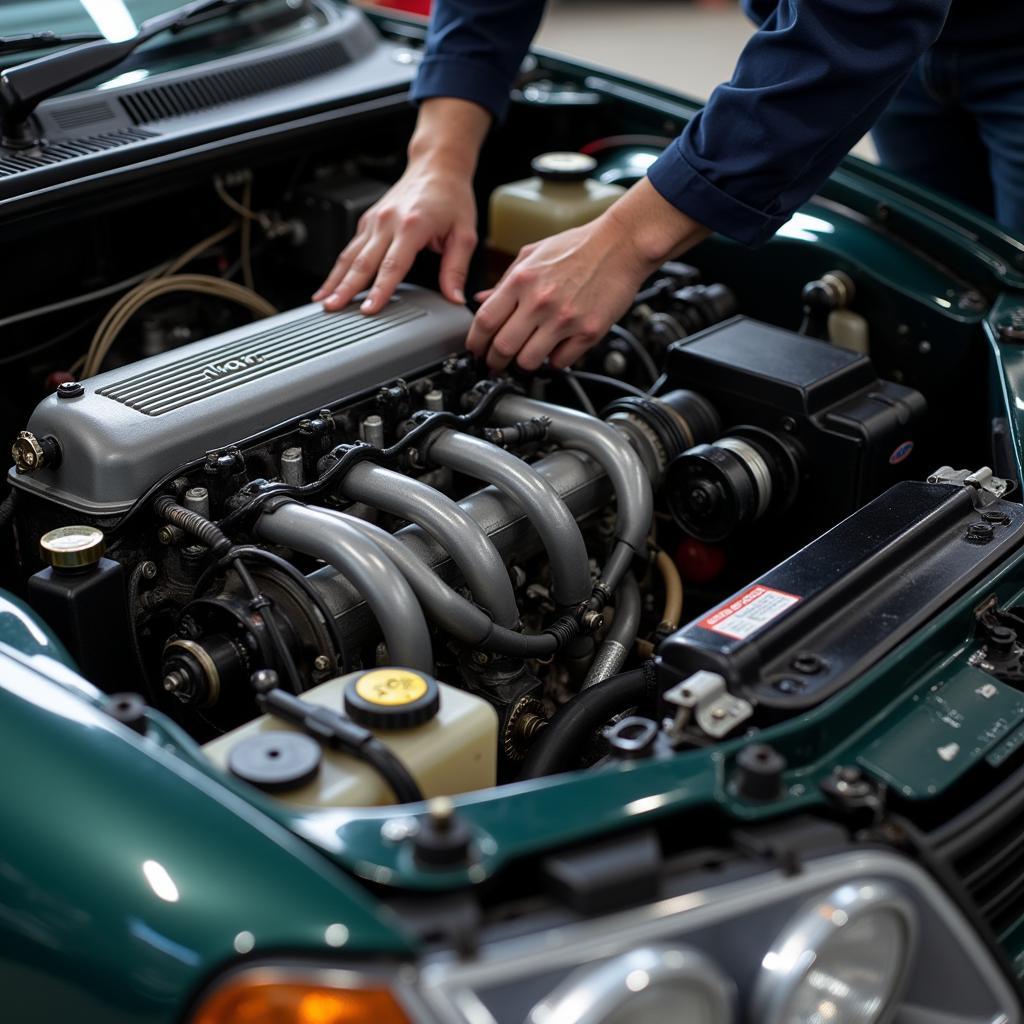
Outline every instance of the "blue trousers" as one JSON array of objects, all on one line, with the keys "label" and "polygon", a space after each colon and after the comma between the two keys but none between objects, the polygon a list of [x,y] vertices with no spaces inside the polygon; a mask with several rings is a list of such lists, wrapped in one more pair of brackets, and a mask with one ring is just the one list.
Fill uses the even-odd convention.
[{"label": "blue trousers", "polygon": [[996,219],[1009,233],[1024,238],[1024,48],[1013,46],[976,50],[940,46],[926,53],[872,131],[882,165],[956,199]]}]

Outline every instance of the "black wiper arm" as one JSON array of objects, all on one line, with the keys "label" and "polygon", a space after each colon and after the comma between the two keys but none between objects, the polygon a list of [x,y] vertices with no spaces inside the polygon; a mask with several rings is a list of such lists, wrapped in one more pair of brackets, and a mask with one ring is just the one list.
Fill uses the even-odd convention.
[{"label": "black wiper arm", "polygon": [[122,41],[99,40],[80,44],[9,68],[0,73],[0,127],[3,135],[2,144],[15,148],[22,148],[39,143],[30,127],[30,117],[40,102],[61,91],[116,66],[144,43],[160,33],[178,31],[196,23],[264,0],[192,0],[179,7],[153,17],[143,22],[134,36]]},{"label": "black wiper arm", "polygon": [[38,33],[22,34],[0,38],[0,55],[18,52],[29,52],[35,50],[44,49],[60,45],[64,46],[97,41],[103,39],[103,35],[89,34],[58,35],[49,31]]}]

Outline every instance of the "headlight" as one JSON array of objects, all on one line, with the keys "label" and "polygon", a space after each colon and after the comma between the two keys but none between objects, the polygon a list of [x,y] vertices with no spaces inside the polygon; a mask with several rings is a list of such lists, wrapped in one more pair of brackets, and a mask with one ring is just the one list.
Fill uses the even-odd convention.
[{"label": "headlight", "polygon": [[711,961],[693,950],[666,946],[653,946],[635,950],[603,962],[576,971],[530,1012],[528,1024],[660,1024],[671,1020],[689,1024],[730,1024],[733,1020],[734,993],[731,985]]},{"label": "headlight", "polygon": [[202,1001],[191,1019],[193,1024],[410,1024],[410,1019],[390,991],[383,987],[361,987],[358,979],[349,976],[349,972],[331,970],[309,971],[256,967],[240,970],[229,976]]},{"label": "headlight", "polygon": [[825,898],[810,903],[792,920],[763,960],[754,996],[755,1019],[764,1024],[874,1024],[883,1019],[899,994],[904,983],[914,941],[916,921],[912,907],[884,882],[860,882],[840,887]]}]

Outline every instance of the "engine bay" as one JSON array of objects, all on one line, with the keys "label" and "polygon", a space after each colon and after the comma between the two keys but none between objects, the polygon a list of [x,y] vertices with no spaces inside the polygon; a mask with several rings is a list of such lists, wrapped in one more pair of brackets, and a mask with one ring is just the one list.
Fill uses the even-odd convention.
[{"label": "engine bay", "polygon": [[[189,180],[173,198],[140,191],[118,209],[38,232],[24,245],[53,259],[53,282],[81,280],[80,261],[96,287],[54,296],[26,273],[23,310],[6,313],[4,430],[15,439],[1,529],[3,585],[22,595],[67,645],[85,677],[109,692],[134,691],[185,728],[216,766],[300,806],[357,806],[444,796],[614,761],[679,755],[803,712],[829,698],[1013,546],[1023,521],[1008,480],[980,466],[994,463],[983,429],[941,415],[961,382],[920,362],[927,343],[907,301],[797,248],[784,267],[716,240],[654,274],[607,338],[571,370],[491,377],[462,350],[471,315],[428,288],[437,262],[428,254],[382,314],[328,313],[305,297],[401,164],[395,129],[379,128],[359,152],[328,160],[323,153]],[[508,178],[517,166],[500,139],[484,164],[482,189]],[[159,226],[143,240],[131,233],[137,222]]]}]

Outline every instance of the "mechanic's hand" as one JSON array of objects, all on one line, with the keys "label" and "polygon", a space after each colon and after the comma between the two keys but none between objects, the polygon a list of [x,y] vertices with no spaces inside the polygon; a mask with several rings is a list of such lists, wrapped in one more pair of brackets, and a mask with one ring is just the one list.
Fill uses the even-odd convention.
[{"label": "mechanic's hand", "polygon": [[707,236],[708,230],[672,206],[644,179],[597,220],[524,247],[496,287],[475,297],[482,302],[467,337],[467,348],[477,357],[485,356],[489,369],[502,371],[514,358],[522,369],[535,370],[549,357],[553,368],[569,366],[604,337],[611,325],[627,310],[644,280],[667,259],[677,256]]},{"label": "mechanic's hand", "polygon": [[384,197],[360,218],[357,234],[339,256],[330,274],[313,297],[314,301],[324,300],[325,309],[340,310],[373,280],[373,285],[359,309],[365,313],[375,313],[383,307],[409,271],[418,253],[428,247],[441,254],[440,288],[446,299],[462,305],[465,301],[463,290],[470,260],[476,247],[476,208],[471,180],[448,176],[432,168],[412,164],[403,176]]},{"label": "mechanic's hand", "polygon": [[373,286],[359,308],[368,315],[382,309],[411,267],[418,253],[428,247],[441,254],[440,287],[445,298],[462,305],[468,266],[476,245],[476,206],[472,183],[479,151],[491,121],[490,113],[470,101],[440,97],[426,100],[421,104],[414,133],[409,145],[407,169],[397,183],[359,219],[356,235],[339,256],[329,275],[312,298],[329,310],[340,310],[373,281]]}]

